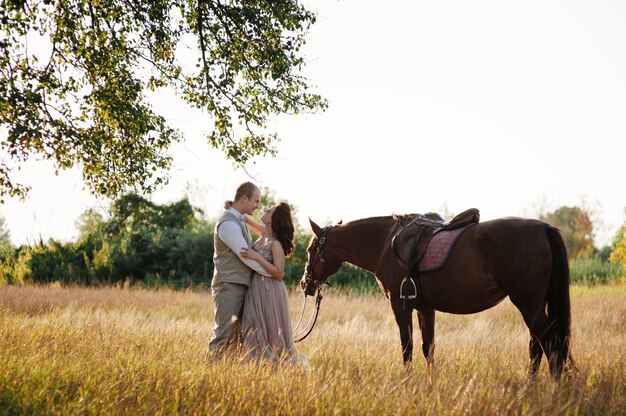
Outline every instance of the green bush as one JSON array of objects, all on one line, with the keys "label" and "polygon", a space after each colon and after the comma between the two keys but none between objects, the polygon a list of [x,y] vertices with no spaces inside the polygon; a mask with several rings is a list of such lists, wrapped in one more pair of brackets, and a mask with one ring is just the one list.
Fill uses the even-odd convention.
[{"label": "green bush", "polygon": [[15,272],[17,260],[17,251],[12,245],[8,244],[0,244],[0,284],[17,284],[22,283],[15,277]]},{"label": "green bush", "polygon": [[25,246],[12,250],[0,250],[0,280],[11,284],[22,283],[48,283],[75,284],[84,286],[114,284],[134,284],[153,287],[166,285],[175,288],[186,288],[192,286],[209,286],[213,271],[213,225],[204,220],[196,218],[198,210],[192,207],[186,199],[173,204],[157,205],[137,195],[129,194],[113,203],[108,221],[89,210],[81,217],[80,235],[77,242],[62,243],[51,239],[46,242],[41,241],[32,246]]},{"label": "green bush", "polygon": [[590,257],[575,258],[570,261],[570,270],[572,282],[578,284],[584,284],[593,285],[597,284],[618,283],[626,278],[626,270],[621,264],[604,261],[597,257],[592,256]]}]

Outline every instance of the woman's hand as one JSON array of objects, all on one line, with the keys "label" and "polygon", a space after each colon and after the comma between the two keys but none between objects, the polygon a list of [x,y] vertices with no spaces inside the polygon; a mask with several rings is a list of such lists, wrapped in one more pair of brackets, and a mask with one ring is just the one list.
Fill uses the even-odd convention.
[{"label": "woman's hand", "polygon": [[224,205],[224,209],[226,209],[226,210],[232,207],[233,201],[229,200],[228,200],[226,201],[225,201]]},{"label": "woman's hand", "polygon": [[240,253],[243,258],[247,259],[258,260],[261,256],[260,254],[255,251],[251,248],[243,248]]}]

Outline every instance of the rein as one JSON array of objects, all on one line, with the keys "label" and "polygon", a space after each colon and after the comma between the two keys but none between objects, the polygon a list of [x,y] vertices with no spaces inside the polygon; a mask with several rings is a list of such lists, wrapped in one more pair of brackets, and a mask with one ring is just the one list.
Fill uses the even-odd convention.
[{"label": "rein", "polygon": [[[305,269],[305,281],[308,285],[311,281],[317,285],[315,307],[309,320],[304,328],[299,333],[297,331],[301,324],[305,309],[307,298],[306,293],[304,300],[300,316],[297,324],[293,331],[294,337],[294,342],[299,342],[305,339],[312,331],[317,321],[322,298],[322,286],[326,281],[315,274],[314,270],[315,262]],[[317,256],[314,257],[314,262],[317,258],[321,263],[325,264],[326,260],[324,254],[324,248],[327,235],[334,226],[328,226],[322,230],[321,235],[316,244],[316,252]]]},{"label": "rein", "polygon": [[299,332],[297,331],[302,321],[302,318],[304,314],[307,298],[306,294],[305,296],[302,309],[298,323],[296,327],[293,331],[294,342],[299,342],[305,339],[312,331],[316,323],[321,303],[322,297],[322,291],[319,286],[316,293],[316,299],[315,308],[305,327]]}]

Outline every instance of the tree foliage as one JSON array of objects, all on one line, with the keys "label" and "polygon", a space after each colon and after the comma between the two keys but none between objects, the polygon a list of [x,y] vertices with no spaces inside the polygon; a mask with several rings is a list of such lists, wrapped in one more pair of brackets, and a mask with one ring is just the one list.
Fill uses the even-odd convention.
[{"label": "tree foliage", "polygon": [[213,274],[213,227],[202,219],[199,210],[191,206],[187,199],[169,204],[156,204],[136,194],[127,194],[115,201],[110,208],[106,219],[95,210],[87,210],[77,221],[80,234],[76,242],[62,243],[52,239],[46,242],[40,241],[33,246],[23,246],[0,260],[0,279],[13,283],[23,282],[46,283],[58,281],[67,284],[93,285],[112,284],[168,285],[172,287],[184,287],[208,285]]},{"label": "tree foliage", "polygon": [[626,268],[626,221],[618,231],[614,237],[613,242],[611,249],[611,253],[609,258],[611,262],[617,263],[621,263]]},{"label": "tree foliage", "polygon": [[190,105],[204,111],[212,128],[208,135],[208,142],[239,165],[253,157],[276,153],[277,135],[264,130],[270,115],[324,109],[327,102],[311,92],[306,80],[298,73],[305,61],[299,52],[309,28],[315,21],[315,16],[296,1],[227,0],[66,0],[57,2],[34,0],[2,0],[0,11],[0,127],[2,151],[11,158],[0,163],[0,195],[24,197],[29,185],[14,182],[11,171],[28,159],[50,159],[60,169],[81,166],[86,184],[94,193],[114,197],[132,189],[148,193],[165,182],[171,161],[166,149],[181,136],[151,106],[146,95],[159,88],[172,88]]},{"label": "tree foliage", "polygon": [[0,215],[0,246],[7,246],[11,245],[10,232],[7,227],[5,218],[4,217]]},{"label": "tree foliage", "polygon": [[587,256],[594,252],[593,233],[593,225],[587,212],[579,207],[568,207],[564,206],[551,213],[540,215],[540,219],[560,229],[562,235],[568,251],[568,255],[570,259]]}]

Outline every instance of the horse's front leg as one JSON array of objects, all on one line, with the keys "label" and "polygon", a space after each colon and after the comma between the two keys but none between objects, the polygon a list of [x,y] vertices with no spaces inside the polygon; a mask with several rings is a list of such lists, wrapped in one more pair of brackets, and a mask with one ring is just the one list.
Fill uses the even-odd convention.
[{"label": "horse's front leg", "polygon": [[395,319],[400,331],[400,335],[402,347],[403,361],[405,366],[409,366],[412,360],[413,344],[413,334],[412,316],[413,308],[405,304],[403,300],[398,299],[390,301],[395,318]]},{"label": "horse's front leg", "polygon": [[429,369],[434,362],[434,353],[435,345],[434,341],[435,321],[435,313],[434,309],[422,309],[418,311],[418,319],[422,336],[422,350]]}]

